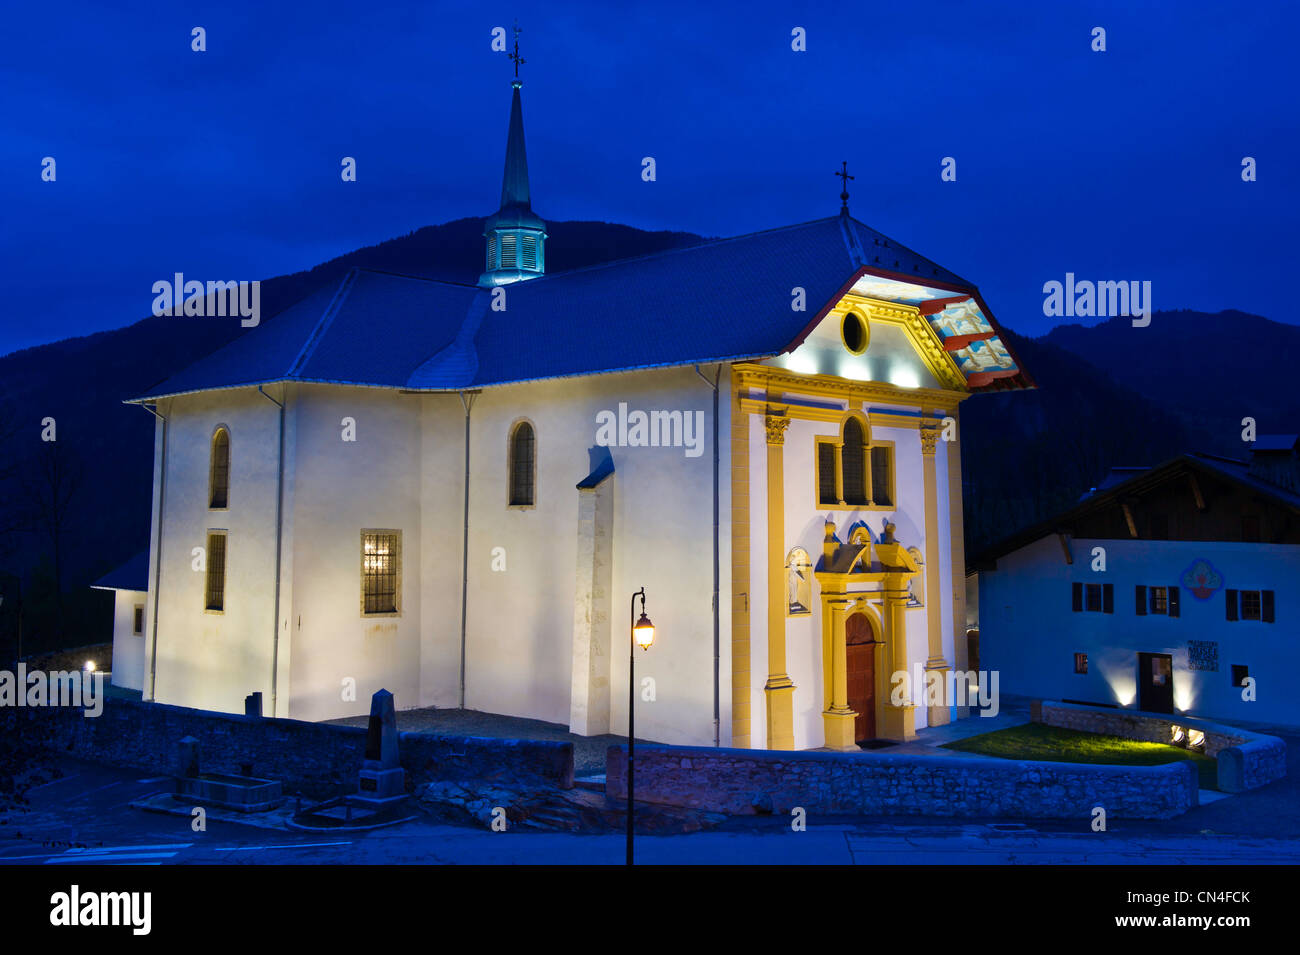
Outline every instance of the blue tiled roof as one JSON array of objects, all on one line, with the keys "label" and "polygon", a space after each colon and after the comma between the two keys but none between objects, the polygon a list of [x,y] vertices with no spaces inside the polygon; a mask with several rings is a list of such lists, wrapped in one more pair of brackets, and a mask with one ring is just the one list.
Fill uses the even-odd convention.
[{"label": "blue tiled roof", "polygon": [[144,592],[148,590],[149,551],[144,549],[127,562],[91,584],[91,588],[139,591]]},{"label": "blue tiled roof", "polygon": [[[437,390],[451,390],[576,375],[781,355],[808,327],[819,308],[833,302],[865,267],[895,273],[901,278],[973,288],[968,282],[856,221],[835,217],[537,278],[502,287],[504,309],[493,308],[493,290],[359,269],[152,389],[141,400],[210,389],[292,380]],[[808,312],[791,309],[793,288],[805,289]]]}]

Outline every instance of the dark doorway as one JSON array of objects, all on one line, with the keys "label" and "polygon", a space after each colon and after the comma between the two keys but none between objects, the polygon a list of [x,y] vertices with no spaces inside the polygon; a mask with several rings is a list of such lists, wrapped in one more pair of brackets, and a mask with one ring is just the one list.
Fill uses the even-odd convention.
[{"label": "dark doorway", "polygon": [[968,652],[968,670],[978,672],[980,668],[979,629],[971,629],[966,631],[966,636]]},{"label": "dark doorway", "polygon": [[855,742],[859,743],[873,739],[876,735],[875,718],[875,695],[874,658],[876,642],[870,621],[864,614],[855,613],[846,620],[846,663],[848,706],[856,712],[855,725]]},{"label": "dark doorway", "polygon": [[1138,653],[1138,663],[1139,709],[1150,712],[1169,714],[1173,713],[1172,657],[1168,654]]}]

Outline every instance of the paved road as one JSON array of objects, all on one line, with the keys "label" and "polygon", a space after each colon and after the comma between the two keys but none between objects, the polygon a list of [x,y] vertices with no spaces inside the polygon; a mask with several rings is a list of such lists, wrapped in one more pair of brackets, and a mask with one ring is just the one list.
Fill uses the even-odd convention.
[{"label": "paved road", "polygon": [[[569,863],[622,864],[624,845],[621,835],[573,835],[523,831],[499,833],[420,820],[385,830],[328,835],[267,830],[209,819],[207,832],[191,832],[189,819],[130,809],[129,802],[167,787],[164,779],[68,760],[60,765],[67,776],[30,792],[31,811],[0,818],[0,865],[124,864],[542,864]],[[1161,831],[1143,823],[1116,823],[1105,833],[1092,833],[1085,824],[1033,823],[1005,832],[992,825],[1021,825],[1012,821],[810,819],[807,831],[794,832],[784,819],[733,819],[720,830],[683,836],[638,838],[638,861],[645,863],[697,864],[1004,864],[1300,864],[1300,839]]]}]

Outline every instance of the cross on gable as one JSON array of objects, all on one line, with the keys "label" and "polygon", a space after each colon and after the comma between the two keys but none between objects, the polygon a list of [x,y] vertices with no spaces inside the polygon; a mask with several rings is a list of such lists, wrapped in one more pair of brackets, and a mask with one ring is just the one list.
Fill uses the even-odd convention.
[{"label": "cross on gable", "polygon": [[847,212],[847,203],[849,196],[847,185],[848,181],[855,179],[855,177],[847,173],[847,163],[845,160],[842,164],[842,170],[834,174],[842,180],[842,190],[840,196],[842,203],[842,211]]}]

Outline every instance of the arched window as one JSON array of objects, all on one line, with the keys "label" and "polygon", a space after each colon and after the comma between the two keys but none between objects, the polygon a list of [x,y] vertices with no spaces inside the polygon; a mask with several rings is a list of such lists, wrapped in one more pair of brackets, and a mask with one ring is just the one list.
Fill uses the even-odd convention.
[{"label": "arched window", "polygon": [[527,420],[517,424],[511,434],[509,446],[509,505],[514,506],[531,506],[535,504],[535,475],[536,471],[535,448],[535,436],[533,427]]},{"label": "arched window", "polygon": [[215,509],[228,507],[228,500],[230,468],[229,432],[223,427],[219,427],[213,435],[211,447],[209,507]]},{"label": "arched window", "polygon": [[844,428],[841,466],[842,470],[842,485],[843,501],[850,505],[867,505],[870,501],[866,481],[866,458],[867,450],[862,424],[856,417],[850,417],[846,422]]},{"label": "arched window", "polygon": [[799,615],[811,613],[811,564],[808,554],[804,549],[796,547],[789,552],[786,567],[788,605],[788,615]]}]

